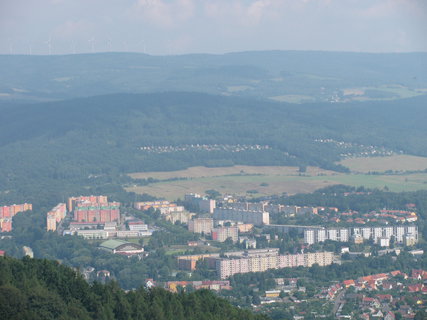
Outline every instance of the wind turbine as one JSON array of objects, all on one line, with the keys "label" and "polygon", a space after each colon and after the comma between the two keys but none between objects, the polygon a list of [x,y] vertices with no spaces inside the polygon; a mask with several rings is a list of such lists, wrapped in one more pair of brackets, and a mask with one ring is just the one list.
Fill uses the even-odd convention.
[{"label": "wind turbine", "polygon": [[123,41],[123,45],[125,50],[125,52],[129,52],[128,47],[128,45],[126,41]]},{"label": "wind turbine", "polygon": [[52,51],[52,40],[50,35],[48,41],[44,42],[47,44],[48,48],[48,54],[51,55]]},{"label": "wind turbine", "polygon": [[143,47],[143,53],[146,54],[146,45],[145,40],[142,41]]},{"label": "wind turbine", "polygon": [[32,46],[30,42],[28,46],[29,51],[29,55],[32,55]]},{"label": "wind turbine", "polygon": [[107,49],[110,53],[112,50],[112,41],[110,37],[107,39]]},{"label": "wind turbine", "polygon": [[74,40],[71,45],[72,53],[72,54],[76,54],[76,44]]},{"label": "wind turbine", "polygon": [[91,44],[91,52],[94,53],[95,49],[95,39],[93,36],[92,38],[87,41]]}]

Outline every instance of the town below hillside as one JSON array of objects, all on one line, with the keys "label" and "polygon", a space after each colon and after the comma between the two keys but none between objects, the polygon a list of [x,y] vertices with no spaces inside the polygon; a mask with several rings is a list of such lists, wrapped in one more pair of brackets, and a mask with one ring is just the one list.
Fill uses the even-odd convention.
[{"label": "town below hillside", "polygon": [[[206,189],[205,195],[190,192],[182,199],[171,201],[153,199],[121,203],[106,195],[78,196],[69,197],[66,203],[59,203],[43,213],[29,204],[0,206],[2,234],[0,245],[3,255],[39,257],[50,257],[72,266],[89,282],[98,281],[106,284],[115,279],[126,289],[148,288],[162,288],[174,293],[183,291],[190,292],[201,289],[211,290],[238,306],[267,314],[274,319],[350,318],[361,319],[411,319],[424,310],[426,286],[424,225],[425,192],[398,194],[385,191],[338,186],[327,188],[312,194],[263,198],[248,198]],[[25,226],[31,222],[43,229],[26,233]]]}]

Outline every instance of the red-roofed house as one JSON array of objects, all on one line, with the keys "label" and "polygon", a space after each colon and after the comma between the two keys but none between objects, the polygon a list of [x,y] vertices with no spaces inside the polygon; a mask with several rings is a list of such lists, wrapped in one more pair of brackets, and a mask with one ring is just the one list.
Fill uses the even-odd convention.
[{"label": "red-roofed house", "polygon": [[414,279],[419,280],[423,279],[423,278],[425,271],[420,269],[421,270],[415,269],[413,269],[411,273],[411,277]]},{"label": "red-roofed house", "polygon": [[419,283],[418,284],[408,285],[408,291],[411,292],[418,292],[422,291],[423,285],[424,284]]},{"label": "red-roofed house", "polygon": [[391,276],[396,277],[394,276],[401,275],[402,275],[402,272],[399,270],[394,270],[396,271],[392,271],[390,272]]},{"label": "red-roofed house", "polygon": [[349,280],[344,280],[343,282],[343,286],[344,284],[345,288],[350,288],[348,287],[353,286],[355,285],[355,281],[351,279]]},{"label": "red-roofed house", "polygon": [[393,300],[393,299],[392,295],[388,294],[377,294],[376,297],[382,302],[386,301],[387,302],[392,302]]}]

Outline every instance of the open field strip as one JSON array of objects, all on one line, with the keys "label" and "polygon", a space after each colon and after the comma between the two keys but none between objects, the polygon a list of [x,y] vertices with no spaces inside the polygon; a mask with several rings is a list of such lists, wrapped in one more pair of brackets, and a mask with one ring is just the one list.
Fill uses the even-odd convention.
[{"label": "open field strip", "polygon": [[[147,172],[132,173],[130,176],[135,179],[143,179],[152,178],[161,180],[177,178],[192,178],[211,177],[231,175],[239,175],[244,174],[255,175],[259,174],[264,175],[283,175],[287,176],[292,175],[298,175],[298,167],[284,166],[250,166],[238,165],[240,166],[226,167],[217,167],[211,168],[199,166],[177,171]],[[305,174],[311,176],[316,175],[329,175],[336,174],[335,172],[314,167],[307,167]]]},{"label": "open field strip", "polygon": [[381,157],[354,158],[341,161],[340,164],[349,168],[353,172],[367,173],[370,172],[384,172],[388,170],[399,171],[416,171],[423,170],[427,169],[427,157],[420,157],[408,155],[393,155],[395,156]]},{"label": "open field strip", "polygon": [[[145,193],[170,200],[182,199],[186,193],[195,192],[203,194],[206,190],[213,189],[225,194],[243,195],[256,197],[286,193],[291,194],[312,192],[320,188],[337,184],[343,184],[353,186],[364,186],[370,188],[382,188],[386,186],[391,191],[413,191],[427,188],[427,173],[392,175],[343,174],[328,172],[323,175],[309,175],[309,169],[305,175],[299,176],[296,172],[295,168],[288,171],[282,167],[262,167],[265,172],[270,170],[270,174],[260,174],[256,167],[246,167],[245,175],[230,175],[233,170],[238,170],[243,166],[226,168],[206,168],[198,167],[188,169],[192,176],[187,176],[187,180],[162,181],[144,186],[136,186],[125,188],[129,191],[140,193]],[[164,174],[166,178],[177,177],[184,178],[182,171],[158,173],[157,178]],[[206,176],[197,177],[202,174],[220,174],[218,170],[229,173],[228,175]],[[249,174],[249,168],[258,173]],[[273,174],[280,168],[282,174]],[[143,173],[149,177],[155,173]]]}]

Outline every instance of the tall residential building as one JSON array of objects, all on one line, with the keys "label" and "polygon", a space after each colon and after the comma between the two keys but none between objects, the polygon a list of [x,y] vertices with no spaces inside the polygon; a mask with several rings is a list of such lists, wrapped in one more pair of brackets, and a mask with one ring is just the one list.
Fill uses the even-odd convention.
[{"label": "tall residential building", "polygon": [[32,204],[29,204],[25,203],[23,204],[15,204],[8,206],[0,206],[0,231],[3,232],[8,232],[12,231],[12,219],[17,213],[32,210]]},{"label": "tall residential building", "polygon": [[274,269],[292,267],[310,267],[315,264],[319,264],[321,266],[331,265],[333,261],[333,252],[321,252],[301,254],[283,255],[279,255],[278,252],[261,252],[257,254],[256,253],[226,258],[216,258],[216,269],[221,279],[224,279],[235,274],[241,273],[258,272],[262,272],[270,269]]},{"label": "tall residential building", "polygon": [[1,232],[8,232],[12,231],[12,218],[0,218],[0,228]]},{"label": "tall residential building", "polygon": [[233,243],[238,241],[238,227],[236,226],[231,226],[229,227],[219,227],[212,229],[212,239],[216,241],[223,242],[227,240],[229,237],[233,242]]},{"label": "tall residential building", "polygon": [[[372,240],[377,244],[382,239],[391,239],[392,235],[397,243],[404,243],[405,236],[409,235],[413,237],[414,241],[418,243],[418,229],[416,225],[398,225],[396,226],[359,227],[345,228],[308,228],[304,229],[304,242],[311,245],[312,244],[329,240],[341,242],[347,242],[352,239],[358,243],[365,241]],[[383,240],[383,244],[387,242]]]},{"label": "tall residential building", "polygon": [[90,195],[92,196],[86,196],[72,197],[68,198],[68,204],[67,202],[69,212],[72,212],[78,203],[87,202],[85,203],[98,204],[105,204],[109,201],[107,196],[96,196]]},{"label": "tall residential building", "polygon": [[264,211],[256,211],[242,210],[230,208],[215,208],[213,216],[214,220],[227,220],[238,221],[255,225],[259,226],[264,225],[269,225],[269,213]]},{"label": "tall residential building", "polygon": [[188,212],[184,211],[176,211],[172,212],[163,216],[166,221],[170,221],[174,225],[177,221],[184,224],[188,224],[189,222],[195,214],[193,213]]},{"label": "tall residential building", "polygon": [[204,213],[213,213],[215,208],[216,208],[216,201],[212,199],[209,199],[198,194],[191,193],[185,195],[184,200],[185,202],[194,206],[201,212]]},{"label": "tall residential building", "polygon": [[74,221],[81,222],[103,222],[120,221],[120,203],[116,202],[99,203],[95,203],[79,202],[74,209]]},{"label": "tall residential building", "polygon": [[46,217],[47,221],[47,231],[56,231],[57,226],[57,222],[58,223],[65,218],[67,210],[66,209],[66,204],[64,203],[58,203],[52,210],[48,212]]},{"label": "tall residential building", "polygon": [[188,224],[188,229],[190,232],[197,233],[211,234],[213,227],[213,219],[211,218],[196,218],[194,219],[189,221]]},{"label": "tall residential building", "polygon": [[57,223],[56,219],[54,215],[51,215],[47,214],[47,231],[56,231],[57,227]]}]

